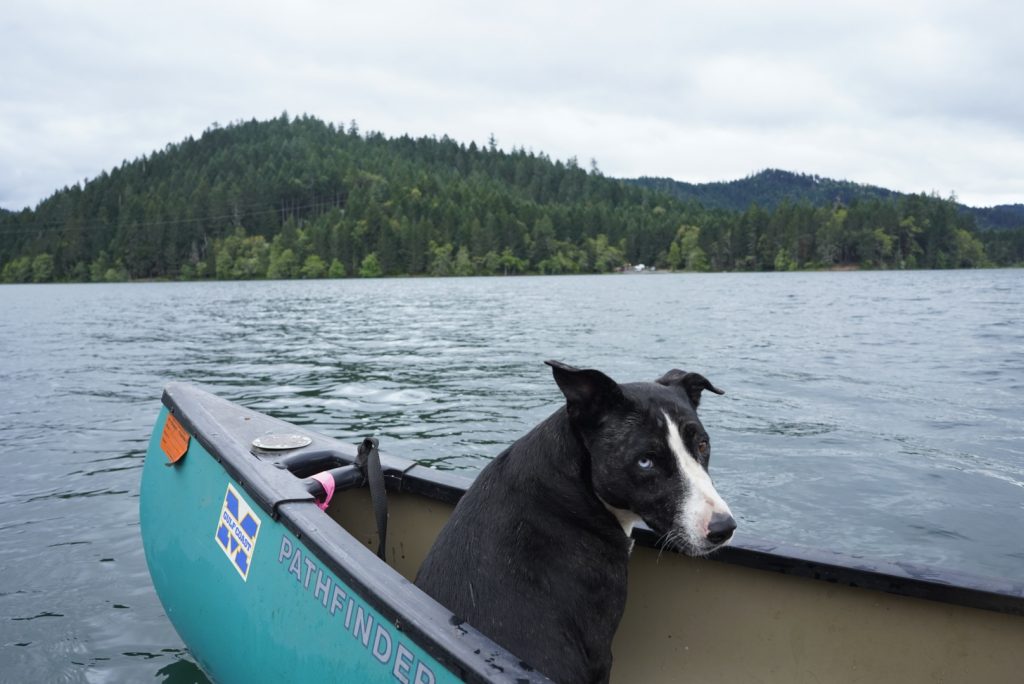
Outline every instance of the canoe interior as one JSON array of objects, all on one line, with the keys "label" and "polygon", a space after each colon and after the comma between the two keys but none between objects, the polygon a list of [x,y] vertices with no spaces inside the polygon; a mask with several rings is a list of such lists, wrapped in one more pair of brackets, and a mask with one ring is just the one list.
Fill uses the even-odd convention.
[{"label": "canoe interior", "polygon": [[[1024,617],[885,593],[657,551],[637,545],[631,560],[628,606],[614,644],[613,682],[668,682],[680,680],[710,682],[944,682],[963,681],[1018,682],[1024,667]],[[451,511],[450,505],[411,494],[389,494],[389,564],[410,580]],[[329,509],[330,516],[364,544],[376,550],[377,538],[368,492],[359,490],[341,493]]]}]

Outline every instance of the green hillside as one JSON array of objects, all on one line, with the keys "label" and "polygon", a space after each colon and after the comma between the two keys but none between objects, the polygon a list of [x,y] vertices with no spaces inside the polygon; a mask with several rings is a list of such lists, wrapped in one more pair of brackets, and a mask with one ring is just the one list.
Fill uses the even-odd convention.
[{"label": "green hillside", "polygon": [[873,268],[964,267],[1024,262],[1023,232],[976,233],[973,217],[963,214],[952,201],[926,196],[876,197],[818,206],[808,201],[782,201],[773,208],[717,209],[580,168],[574,160],[554,161],[543,154],[462,144],[447,138],[387,138],[311,118],[282,116],[266,122],[249,121],[209,129],[198,139],[187,139],[103,173],[88,182],[60,190],[31,210],[0,213],[0,273],[5,282],[90,281],[160,278],[267,278],[603,272],[638,263],[689,270],[761,270],[830,267],[849,264]]},{"label": "green hillside", "polygon": [[[766,209],[774,209],[784,202],[804,202],[817,206],[827,206],[839,203],[847,205],[865,200],[903,200],[909,195],[881,187],[774,169],[768,169],[741,179],[725,182],[691,183],[665,178],[643,177],[629,181],[642,187],[664,192],[684,201],[697,201],[706,207],[742,211],[755,204]],[[1024,204],[1003,205],[992,207],[980,208],[957,204],[958,209],[972,218],[979,230],[1003,230],[1024,228]]]}]

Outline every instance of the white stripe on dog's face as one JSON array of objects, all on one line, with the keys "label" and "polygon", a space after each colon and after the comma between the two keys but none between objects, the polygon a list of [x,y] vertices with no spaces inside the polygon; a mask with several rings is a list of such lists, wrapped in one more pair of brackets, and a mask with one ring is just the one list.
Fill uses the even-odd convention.
[{"label": "white stripe on dog's face", "polygon": [[678,526],[684,529],[689,541],[693,547],[698,549],[711,546],[707,540],[708,528],[712,515],[716,513],[732,516],[729,507],[717,492],[708,473],[691,454],[681,438],[678,427],[668,414],[664,413],[667,425],[667,436],[668,444],[677,461],[681,477],[684,478],[686,493],[683,500],[679,502],[675,521]]}]

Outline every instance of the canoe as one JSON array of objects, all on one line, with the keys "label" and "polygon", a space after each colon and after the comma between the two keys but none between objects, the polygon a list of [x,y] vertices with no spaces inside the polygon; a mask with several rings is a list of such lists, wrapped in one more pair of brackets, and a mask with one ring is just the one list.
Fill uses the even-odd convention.
[{"label": "canoe", "polygon": [[[547,678],[418,590],[411,581],[419,564],[470,481],[453,473],[434,470],[376,449],[369,440],[360,448],[245,408],[188,384],[167,386],[144,464],[140,501],[142,538],[153,584],[171,622],[202,669],[216,682],[266,681],[441,682],[536,682]],[[973,577],[904,564],[892,565],[742,537],[710,558],[693,559],[657,547],[655,534],[640,527],[631,559],[627,608],[614,643],[612,682],[879,682],[1019,681],[1024,667],[1024,582]],[[380,550],[374,498],[363,484],[367,449],[379,460],[387,497],[387,541]],[[321,473],[327,472],[338,487],[325,510],[320,505],[328,485]]]}]

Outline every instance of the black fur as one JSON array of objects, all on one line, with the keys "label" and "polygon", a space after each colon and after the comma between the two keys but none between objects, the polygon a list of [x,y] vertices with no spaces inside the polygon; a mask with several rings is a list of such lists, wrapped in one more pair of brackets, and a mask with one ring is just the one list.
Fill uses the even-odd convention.
[{"label": "black fur", "polygon": [[[567,403],[487,465],[462,499],[419,570],[415,583],[454,613],[557,682],[606,682],[612,665],[611,643],[622,615],[626,598],[628,557],[633,544],[608,506],[635,512],[659,534],[673,531],[675,507],[686,493],[672,474],[679,471],[673,455],[667,452],[665,413],[680,427],[680,433],[695,454],[708,438],[694,412],[702,388],[721,393],[701,376],[672,370],[656,383],[618,384],[599,371],[578,369],[548,361]],[[711,550],[683,546],[684,552],[701,553]]]}]

